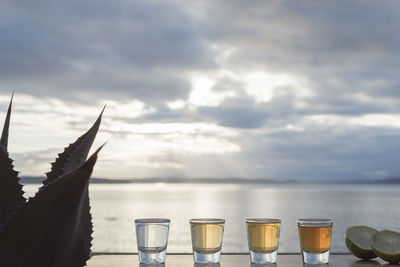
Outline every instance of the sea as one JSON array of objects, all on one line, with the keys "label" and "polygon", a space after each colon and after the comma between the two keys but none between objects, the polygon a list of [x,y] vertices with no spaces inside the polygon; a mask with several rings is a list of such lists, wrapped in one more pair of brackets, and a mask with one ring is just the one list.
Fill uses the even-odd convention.
[{"label": "sea", "polygon": [[[137,252],[134,223],[135,218],[169,218],[171,222],[168,247],[168,253],[191,253],[191,240],[189,222],[190,218],[225,218],[224,237],[222,251],[226,253],[239,253],[248,252],[245,223],[246,218],[277,218],[282,220],[279,252],[284,253],[299,252],[299,247],[296,218],[328,218],[333,220],[332,252],[346,252],[344,237],[346,228],[353,225],[367,225],[380,229],[390,229],[400,231],[400,185],[367,184],[232,184],[139,183],[111,184],[91,184],[89,188],[94,228],[93,252],[128,253]],[[29,184],[23,187],[28,196],[33,196],[39,185]]]}]

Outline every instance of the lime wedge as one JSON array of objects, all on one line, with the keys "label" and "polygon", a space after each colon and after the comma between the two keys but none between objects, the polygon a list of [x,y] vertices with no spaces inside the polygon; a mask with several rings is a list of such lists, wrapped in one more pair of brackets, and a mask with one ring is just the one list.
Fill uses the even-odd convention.
[{"label": "lime wedge", "polygon": [[383,230],[373,234],[372,239],[372,243],[371,243],[374,253],[382,259],[390,263],[400,263],[400,233],[398,232],[387,230]]},{"label": "lime wedge", "polygon": [[361,259],[366,260],[372,259],[377,257],[372,249],[371,242],[372,235],[378,232],[376,229],[366,226],[352,226],[347,229],[345,237],[345,243],[350,252],[355,256]]}]

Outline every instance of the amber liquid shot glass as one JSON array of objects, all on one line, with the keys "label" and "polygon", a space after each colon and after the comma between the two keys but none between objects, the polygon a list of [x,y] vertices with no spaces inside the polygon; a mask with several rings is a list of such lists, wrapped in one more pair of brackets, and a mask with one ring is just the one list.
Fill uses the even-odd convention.
[{"label": "amber liquid shot glass", "polygon": [[258,218],[254,219],[247,219],[246,221],[247,235],[249,248],[250,258],[251,262],[257,264],[271,264],[276,262],[277,257],[277,253],[279,241],[281,221],[280,219],[275,219]]},{"label": "amber liquid shot glass", "polygon": [[219,263],[220,261],[222,241],[223,240],[224,226],[225,220],[221,219],[210,219],[192,219],[190,220],[193,254],[195,263]]},{"label": "amber liquid shot glass", "polygon": [[297,219],[298,228],[300,245],[303,262],[309,264],[324,264],[329,262],[329,252],[331,244],[332,228],[333,224],[332,220],[326,219]]}]

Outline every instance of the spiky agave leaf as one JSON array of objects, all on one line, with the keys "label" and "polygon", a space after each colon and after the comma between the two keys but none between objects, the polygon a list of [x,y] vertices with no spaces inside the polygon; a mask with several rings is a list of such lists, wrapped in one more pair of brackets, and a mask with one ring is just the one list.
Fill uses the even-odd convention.
[{"label": "spiky agave leaf", "polygon": [[85,163],[75,170],[42,187],[35,196],[23,205],[17,211],[0,230],[0,258],[1,266],[8,267],[24,267],[28,266],[41,267],[80,267],[85,265],[90,256],[90,248],[85,245],[88,238],[81,219],[86,213],[84,197],[88,190],[89,179],[95,165],[100,147]]},{"label": "spiky agave leaf", "polygon": [[11,98],[7,112],[6,118],[4,124],[0,141],[0,146],[6,151],[8,151],[8,143],[9,129],[11,113],[12,102],[13,100],[14,93],[13,91]]},{"label": "spiky agave leaf", "polygon": [[8,142],[9,128],[13,95],[12,95],[5,120],[0,141],[0,225],[4,222],[11,213],[15,211],[19,205],[23,204],[26,200],[23,196],[23,192],[21,184],[19,183],[18,172],[13,169],[12,161],[9,157],[8,150]]},{"label": "spiky agave leaf", "polygon": [[9,157],[7,152],[0,148],[0,225],[4,223],[4,222],[18,207],[26,201],[26,200],[23,196],[24,193],[22,189],[22,185],[19,183],[18,172],[13,169],[12,161]]},{"label": "spiky agave leaf", "polygon": [[[51,182],[56,180],[63,175],[71,171],[81,165],[85,161],[99,129],[103,112],[104,113],[105,105],[99,116],[91,128],[74,142],[64,149],[64,152],[60,153],[58,158],[52,163],[52,167],[50,172],[46,174],[47,178],[43,183],[45,185]],[[92,217],[90,211],[90,204],[89,195],[86,190],[83,197],[82,211],[80,219],[81,221],[82,227],[87,234],[88,238],[84,240],[84,246],[89,248],[93,245],[91,243],[93,230]]]},{"label": "spiky agave leaf", "polygon": [[85,161],[99,129],[101,122],[102,115],[104,111],[105,107],[104,107],[99,116],[91,128],[84,134],[80,137],[73,143],[66,147],[63,152],[58,154],[58,158],[52,163],[52,167],[50,172],[46,173],[47,179],[42,183],[46,184],[69,172],[73,170],[79,166]]}]

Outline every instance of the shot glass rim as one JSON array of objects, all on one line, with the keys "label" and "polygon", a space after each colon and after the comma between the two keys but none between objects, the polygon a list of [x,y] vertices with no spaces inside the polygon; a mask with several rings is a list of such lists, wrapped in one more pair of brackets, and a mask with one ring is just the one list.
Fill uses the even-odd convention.
[{"label": "shot glass rim", "polygon": [[167,223],[170,223],[170,219],[164,218],[137,218],[139,219],[135,219],[135,223],[154,224]]},{"label": "shot glass rim", "polygon": [[192,224],[223,224],[225,223],[225,219],[215,218],[194,218],[189,220],[189,222]]},{"label": "shot glass rim", "polygon": [[296,220],[298,225],[298,226],[319,227],[328,227],[333,225],[333,220],[329,219],[319,218],[302,218]]},{"label": "shot glass rim", "polygon": [[281,223],[281,219],[269,218],[248,218],[247,220],[246,218],[246,223],[258,223],[262,224],[269,223]]}]

